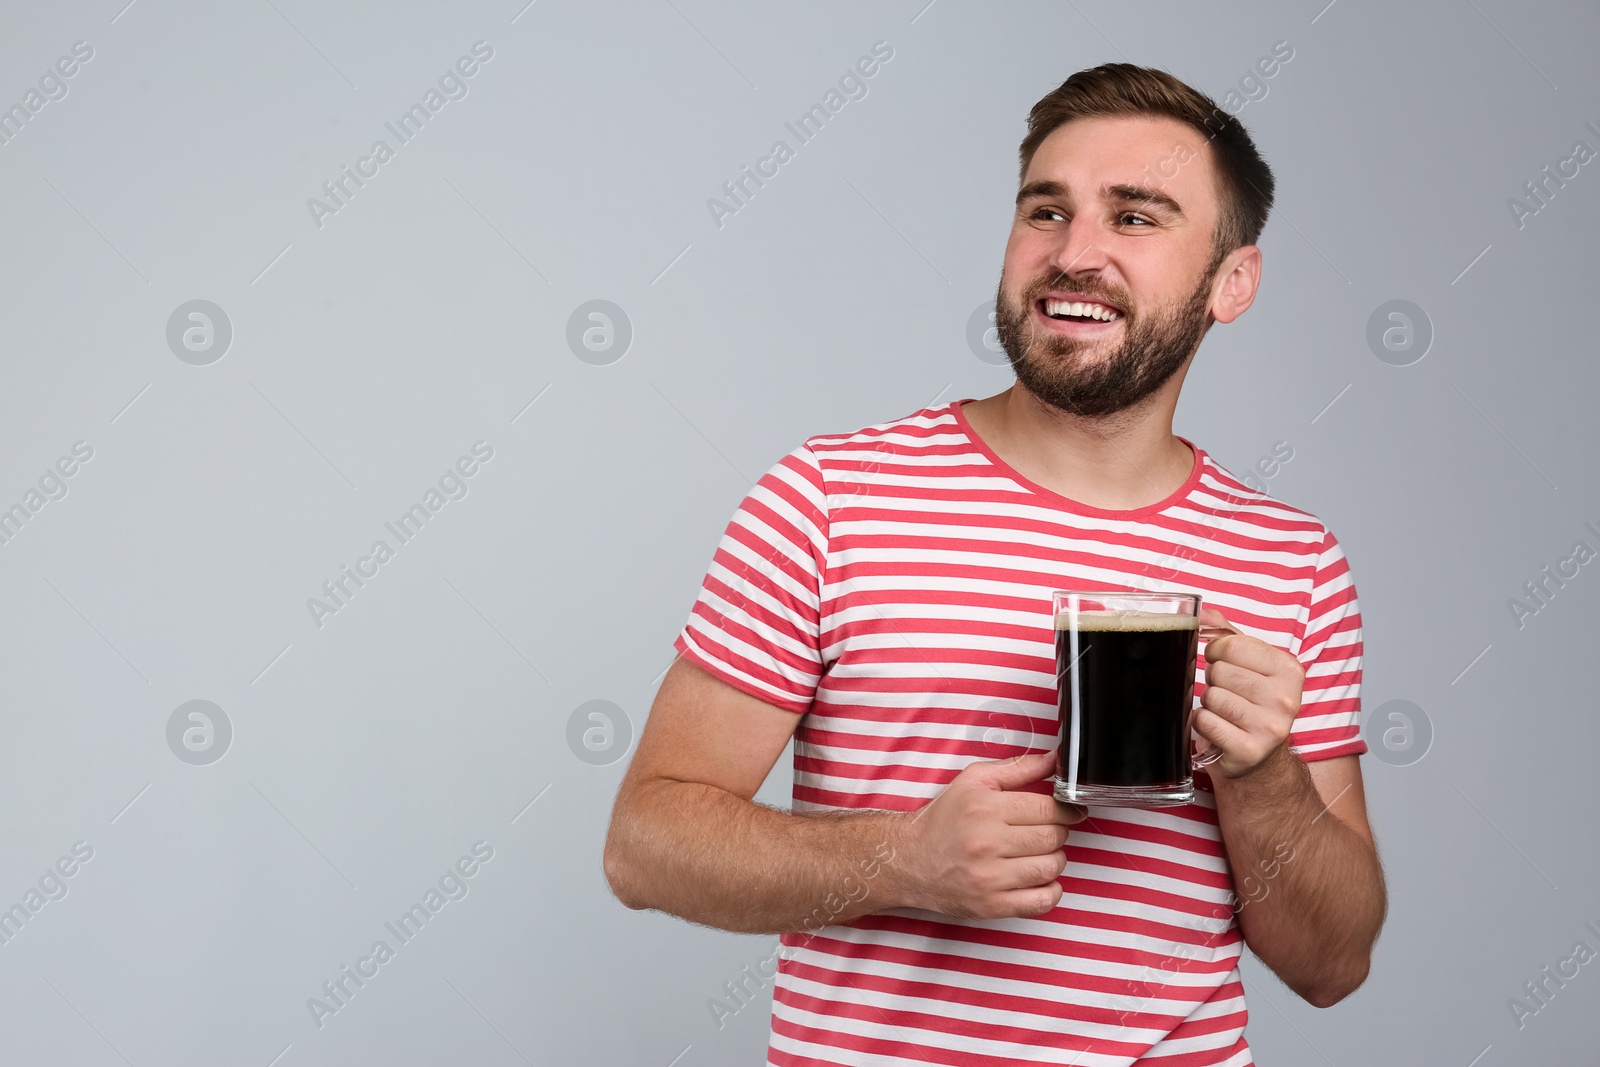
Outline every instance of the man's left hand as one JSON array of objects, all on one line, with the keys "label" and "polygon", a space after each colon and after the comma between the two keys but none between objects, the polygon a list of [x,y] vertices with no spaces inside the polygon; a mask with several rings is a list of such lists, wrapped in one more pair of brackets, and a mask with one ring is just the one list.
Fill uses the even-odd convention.
[{"label": "man's left hand", "polygon": [[[1260,639],[1236,631],[1209,639],[1206,650],[1206,688],[1193,719],[1193,728],[1223,754],[1210,768],[1211,773],[1236,778],[1249,774],[1285,745],[1293,722],[1301,706],[1305,671],[1295,656]],[[1203,627],[1231,626],[1218,610],[1202,606],[1200,622]]]}]

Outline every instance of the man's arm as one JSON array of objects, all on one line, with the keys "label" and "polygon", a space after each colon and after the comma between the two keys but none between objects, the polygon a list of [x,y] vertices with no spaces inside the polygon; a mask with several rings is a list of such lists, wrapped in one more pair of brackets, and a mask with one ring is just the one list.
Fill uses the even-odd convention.
[{"label": "man's arm", "polygon": [[1219,817],[1240,901],[1239,925],[1249,948],[1296,993],[1317,1007],[1329,1007],[1359,987],[1368,975],[1371,951],[1386,914],[1386,892],[1380,863],[1368,823],[1358,758],[1352,755],[1308,763],[1281,746],[1250,773],[1238,778],[1214,777]]},{"label": "man's arm", "polygon": [[654,908],[705,925],[737,932],[774,933],[838,924],[891,907],[919,907],[957,915],[992,917],[1043,914],[1058,903],[1068,824],[1082,819],[1082,812],[1033,792],[1015,790],[1052,772],[1053,756],[1040,752],[1013,761],[976,763],[964,769],[933,801],[912,812],[783,812],[751,801],[791,736],[801,716],[756,699],[679,656],[664,679],[617,797],[604,852],[605,876],[619,899],[631,909]]},{"label": "man's arm", "polygon": [[[1211,769],[1221,829],[1237,889],[1244,901],[1238,920],[1247,944],[1296,993],[1319,1008],[1337,1003],[1361,984],[1369,971],[1371,950],[1387,913],[1384,879],[1367,818],[1357,757],[1348,755],[1308,765],[1288,749],[1288,737],[1301,703],[1306,671],[1294,656],[1254,637],[1237,633],[1212,639],[1207,647],[1207,686],[1193,726],[1223,753]],[[1214,609],[1202,609],[1202,622],[1226,622]]]}]

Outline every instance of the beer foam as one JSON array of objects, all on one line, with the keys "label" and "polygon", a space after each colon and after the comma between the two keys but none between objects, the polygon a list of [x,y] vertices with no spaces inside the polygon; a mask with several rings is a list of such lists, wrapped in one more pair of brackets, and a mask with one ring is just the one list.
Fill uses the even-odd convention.
[{"label": "beer foam", "polygon": [[[1097,611],[1078,611],[1077,616],[1077,629],[1081,632],[1164,632],[1199,629],[1197,616],[1132,610],[1101,610]],[[1072,613],[1064,611],[1055,616],[1055,629],[1062,630],[1071,628]]]}]

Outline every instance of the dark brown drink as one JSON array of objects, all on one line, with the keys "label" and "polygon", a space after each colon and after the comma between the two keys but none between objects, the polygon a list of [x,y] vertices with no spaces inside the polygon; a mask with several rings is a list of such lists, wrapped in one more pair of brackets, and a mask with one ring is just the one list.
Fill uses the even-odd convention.
[{"label": "dark brown drink", "polygon": [[1070,614],[1063,612],[1055,618],[1061,736],[1057,779],[1075,799],[1091,802],[1182,802],[1192,796],[1190,721],[1193,698],[1198,631],[1195,616],[1134,611],[1079,611],[1073,628]]}]

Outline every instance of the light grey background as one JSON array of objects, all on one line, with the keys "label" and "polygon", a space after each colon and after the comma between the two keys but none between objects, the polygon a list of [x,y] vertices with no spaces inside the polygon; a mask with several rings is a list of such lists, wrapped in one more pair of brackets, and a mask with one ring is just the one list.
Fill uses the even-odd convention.
[{"label": "light grey background", "polygon": [[[1295,450],[1270,491],[1328,521],[1349,553],[1365,619],[1365,713],[1410,700],[1432,725],[1431,748],[1362,759],[1392,903],[1368,983],[1334,1010],[1311,1009],[1248,958],[1249,1037],[1261,1064],[1555,1064],[1595,1054],[1600,963],[1590,963],[1519,1031],[1506,1002],[1600,925],[1593,796],[1597,731],[1592,679],[1600,564],[1588,564],[1519,628],[1507,601],[1600,525],[1593,311],[1600,163],[1589,163],[1519,228],[1507,202],[1581,140],[1600,151],[1596,7],[1578,2],[1118,4],[831,3],[776,8],[679,0],[606,5],[124,1],[0,7],[0,105],[18,101],[81,39],[94,54],[0,151],[0,304],[6,358],[0,404],[0,508],[18,503],[78,440],[94,454],[1,550],[0,906],[11,906],[81,840],[94,854],[0,951],[0,1022],[7,1062],[93,1064],[595,1063],[690,1067],[763,1062],[769,996],[718,1028],[706,1002],[775,944],[623,909],[606,890],[599,857],[614,790],[661,676],[727,517],[760,473],[807,436],[888,421],[937,400],[997,393],[1012,377],[968,347],[966,325],[997,283],[1028,107],[1076,69],[1118,59],[1164,67],[1221,101],[1281,39],[1295,54],[1238,112],[1280,180],[1257,305],[1203,343],[1175,427],[1241,475],[1282,440]],[[494,55],[336,214],[316,225],[306,202],[377,139],[480,39]],[[495,451],[454,499],[319,628],[307,606],[478,442]],[[477,843],[494,857],[320,1029],[308,1005]],[[1426,357],[1405,367],[1379,360],[1365,339],[1374,309],[1397,298],[1422,307],[1435,333]],[[232,322],[232,346],[209,366],[180,361],[166,342],[167,319],[189,300],[212,300]],[[191,699],[223,708],[234,734],[222,759],[197,767],[168,748],[168,718]],[[574,309],[603,298],[623,309],[634,335],[621,359],[596,366],[566,343]],[[809,145],[784,130],[881,39],[895,53]],[[783,137],[797,153],[736,215],[716,226],[706,201]],[[568,743],[570,716],[595,699],[614,703],[612,750],[585,762]],[[761,796],[787,803],[787,758]]]}]

